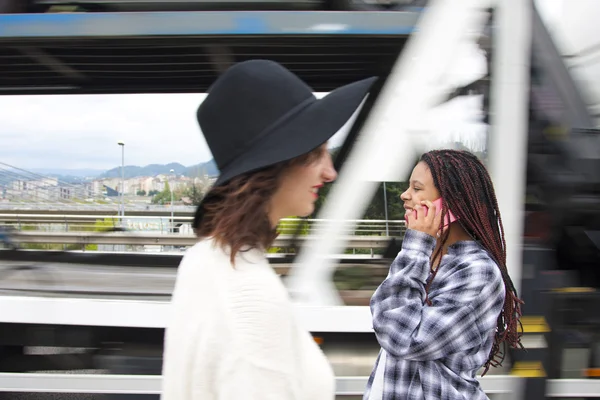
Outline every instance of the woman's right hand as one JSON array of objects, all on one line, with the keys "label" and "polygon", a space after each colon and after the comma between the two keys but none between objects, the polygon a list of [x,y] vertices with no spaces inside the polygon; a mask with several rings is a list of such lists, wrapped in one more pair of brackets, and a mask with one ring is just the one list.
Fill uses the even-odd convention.
[{"label": "woman's right hand", "polygon": [[439,228],[441,223],[441,213],[438,214],[435,204],[427,200],[421,202],[421,205],[416,205],[413,210],[407,213],[407,226],[408,228],[426,233],[434,237],[439,237],[438,233],[441,233]]}]

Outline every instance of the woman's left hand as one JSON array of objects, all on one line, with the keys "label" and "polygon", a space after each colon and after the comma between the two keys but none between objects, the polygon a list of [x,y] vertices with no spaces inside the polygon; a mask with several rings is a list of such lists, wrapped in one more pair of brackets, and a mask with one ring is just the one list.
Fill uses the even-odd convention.
[{"label": "woman's left hand", "polygon": [[414,207],[413,211],[408,214],[407,223],[408,228],[426,233],[434,237],[439,237],[441,220],[441,213],[438,213],[435,205],[430,201],[421,201],[421,204]]}]

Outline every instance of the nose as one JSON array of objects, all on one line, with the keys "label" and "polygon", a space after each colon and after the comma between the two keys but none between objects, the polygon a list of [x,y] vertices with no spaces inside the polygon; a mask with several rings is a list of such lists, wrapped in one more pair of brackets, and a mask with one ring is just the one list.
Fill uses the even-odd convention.
[{"label": "nose", "polygon": [[322,175],[322,178],[324,182],[330,182],[334,181],[337,177],[337,172],[334,167],[333,162],[330,155],[328,154],[324,167]]},{"label": "nose", "polygon": [[402,193],[401,192],[400,199],[403,200],[405,202],[409,200],[410,199],[409,192],[410,188],[406,188],[408,189]]}]

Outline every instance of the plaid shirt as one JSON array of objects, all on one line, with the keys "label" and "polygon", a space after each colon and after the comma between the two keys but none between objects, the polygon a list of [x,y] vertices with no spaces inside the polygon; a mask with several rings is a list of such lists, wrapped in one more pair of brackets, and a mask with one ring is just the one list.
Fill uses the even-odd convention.
[{"label": "plaid shirt", "polygon": [[497,318],[503,306],[505,291],[500,271],[496,264],[480,244],[474,241],[463,241],[450,246],[430,289],[431,307],[425,304],[425,286],[430,273],[430,259],[436,244],[436,239],[425,233],[408,229],[400,252],[392,264],[388,275],[375,292],[371,300],[373,327],[381,350],[367,385],[363,400],[472,400],[487,399],[476,378],[476,373],[486,361],[490,353],[497,323]]}]

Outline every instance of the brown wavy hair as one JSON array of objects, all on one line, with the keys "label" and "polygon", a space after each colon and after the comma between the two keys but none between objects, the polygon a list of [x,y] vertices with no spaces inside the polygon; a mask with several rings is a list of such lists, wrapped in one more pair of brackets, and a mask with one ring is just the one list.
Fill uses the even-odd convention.
[{"label": "brown wavy hair", "polygon": [[214,187],[209,191],[198,208],[193,223],[193,227],[198,237],[202,238],[213,237],[220,246],[230,248],[230,259],[233,266],[237,252],[246,251],[255,248],[265,251],[270,247],[277,236],[276,227],[272,226],[268,215],[270,200],[277,190],[282,177],[287,170],[302,165],[307,165],[320,159],[324,152],[324,147],[319,147],[309,152],[290,160],[238,176],[220,186]]}]

